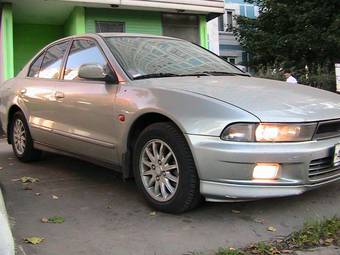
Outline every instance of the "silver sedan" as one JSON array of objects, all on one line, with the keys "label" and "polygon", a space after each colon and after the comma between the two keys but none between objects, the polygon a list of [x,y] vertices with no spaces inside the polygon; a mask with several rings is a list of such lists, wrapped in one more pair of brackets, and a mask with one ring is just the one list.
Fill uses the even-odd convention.
[{"label": "silver sedan", "polygon": [[277,81],[253,78],[206,50],[183,40],[171,38],[132,34],[91,34],[61,39],[47,46],[32,59],[15,78],[7,81],[0,88],[0,116],[4,130],[8,133],[8,142],[12,144],[15,155],[20,160],[26,162],[39,159],[43,150],[77,157],[121,171],[124,178],[134,177],[141,193],[154,208],[165,212],[180,213],[195,207],[204,199],[211,201],[250,200],[295,195],[340,179],[340,97],[336,94],[301,85],[295,86]]}]

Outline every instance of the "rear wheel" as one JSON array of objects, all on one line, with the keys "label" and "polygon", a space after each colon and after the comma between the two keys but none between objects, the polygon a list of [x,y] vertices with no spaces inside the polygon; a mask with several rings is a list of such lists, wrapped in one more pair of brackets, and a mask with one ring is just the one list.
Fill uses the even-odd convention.
[{"label": "rear wheel", "polygon": [[14,153],[19,160],[25,162],[33,161],[40,159],[41,151],[33,148],[33,141],[26,121],[25,117],[23,113],[19,111],[15,113],[12,119],[10,131],[11,142]]},{"label": "rear wheel", "polygon": [[153,207],[160,211],[175,213],[180,213],[196,207],[201,200],[201,196],[199,190],[199,181],[193,158],[189,147],[184,137],[177,127],[170,123],[157,123],[149,126],[141,133],[137,140],[134,150],[134,174],[138,186],[142,191],[145,198]]}]

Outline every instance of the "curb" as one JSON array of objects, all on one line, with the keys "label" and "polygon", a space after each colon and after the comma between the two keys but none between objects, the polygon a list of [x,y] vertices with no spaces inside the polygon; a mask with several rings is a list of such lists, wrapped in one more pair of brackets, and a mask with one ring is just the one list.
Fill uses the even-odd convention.
[{"label": "curb", "polygon": [[15,253],[14,242],[9,223],[6,209],[1,189],[0,187],[0,227],[1,225],[0,232],[0,254],[3,255],[14,255]]}]

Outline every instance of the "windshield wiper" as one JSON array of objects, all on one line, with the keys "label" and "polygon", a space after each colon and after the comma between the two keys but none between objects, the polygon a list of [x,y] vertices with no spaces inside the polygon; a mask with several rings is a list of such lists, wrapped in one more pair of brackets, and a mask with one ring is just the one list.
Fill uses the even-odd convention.
[{"label": "windshield wiper", "polygon": [[218,71],[205,71],[201,73],[206,74],[214,76],[239,76],[237,75],[242,76],[249,76],[248,74],[228,72]]},{"label": "windshield wiper", "polygon": [[142,79],[155,78],[170,77],[174,77],[181,76],[181,75],[170,73],[154,73],[150,74],[141,75],[134,77],[134,80]]},{"label": "windshield wiper", "polygon": [[237,75],[246,76],[250,76],[246,74],[236,73],[235,73],[216,71],[205,71],[201,72],[184,74],[164,73],[153,73],[149,74],[141,75],[134,77],[134,80],[144,79],[153,78],[173,77],[177,77],[194,76],[233,76]]}]

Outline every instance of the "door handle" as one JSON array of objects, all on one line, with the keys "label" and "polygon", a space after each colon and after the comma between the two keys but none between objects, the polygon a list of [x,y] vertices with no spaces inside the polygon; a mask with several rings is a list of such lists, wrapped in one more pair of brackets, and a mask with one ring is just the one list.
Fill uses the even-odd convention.
[{"label": "door handle", "polygon": [[57,91],[55,93],[55,97],[58,101],[58,99],[63,99],[65,96],[63,92]]}]

